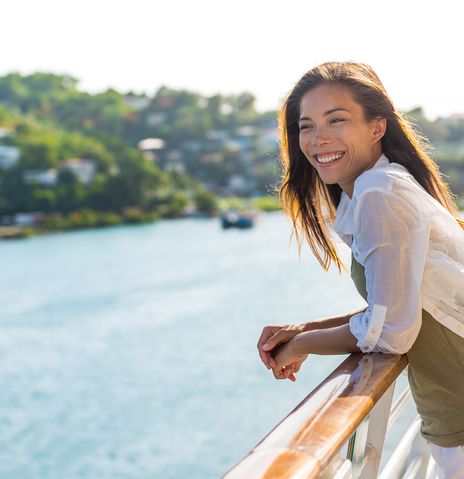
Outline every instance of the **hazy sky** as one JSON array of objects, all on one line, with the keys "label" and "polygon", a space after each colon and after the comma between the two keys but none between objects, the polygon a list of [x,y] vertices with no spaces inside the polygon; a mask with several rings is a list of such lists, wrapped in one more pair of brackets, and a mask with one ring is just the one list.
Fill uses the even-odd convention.
[{"label": "hazy sky", "polygon": [[256,95],[259,110],[277,108],[281,99],[304,72],[319,63],[330,60],[350,60],[368,62],[377,72],[394,102],[402,111],[421,104],[429,117],[464,112],[463,8],[457,0],[426,1],[412,0],[369,1],[359,0],[286,0],[236,0],[227,2],[219,0],[79,0],[10,0],[2,3],[0,37],[2,48],[0,59],[0,75],[15,71],[26,73],[45,71],[70,74],[81,80],[80,89],[96,92],[112,87],[121,91],[134,90],[153,94],[160,85],[193,90],[205,95],[249,91]]}]

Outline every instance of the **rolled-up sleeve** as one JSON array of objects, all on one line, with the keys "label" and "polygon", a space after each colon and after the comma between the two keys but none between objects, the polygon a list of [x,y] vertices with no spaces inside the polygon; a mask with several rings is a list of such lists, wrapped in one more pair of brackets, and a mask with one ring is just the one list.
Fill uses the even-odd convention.
[{"label": "rolled-up sleeve", "polygon": [[354,239],[352,248],[356,258],[365,268],[368,309],[363,312],[352,316],[349,323],[351,332],[358,341],[357,345],[362,352],[379,352],[393,354],[402,354],[408,352],[418,336],[422,321],[421,287],[426,259],[429,247],[430,223],[420,212],[420,206],[393,192],[373,189],[364,192],[356,200],[354,212]]}]

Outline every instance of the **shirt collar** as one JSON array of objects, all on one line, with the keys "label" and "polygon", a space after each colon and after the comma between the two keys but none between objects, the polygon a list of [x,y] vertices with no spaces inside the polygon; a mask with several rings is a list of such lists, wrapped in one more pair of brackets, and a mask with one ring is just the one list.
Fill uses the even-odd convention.
[{"label": "shirt collar", "polygon": [[[374,169],[384,167],[390,164],[390,160],[386,157],[384,153],[381,153],[381,154],[376,162],[370,169]],[[345,202],[346,200],[350,201],[350,197],[343,191],[342,190],[341,199],[345,196],[346,197]],[[356,178],[354,184],[355,185],[358,179],[364,172]]]},{"label": "shirt collar", "polygon": [[[336,219],[333,225],[335,231],[345,243],[349,244],[350,238],[346,235],[351,235],[353,227],[352,218],[352,212],[350,207],[351,201],[350,197],[342,190],[340,201],[336,211]],[[372,169],[384,167],[390,164],[389,159],[382,153],[376,162],[371,168]],[[354,183],[356,184],[357,178]]]}]

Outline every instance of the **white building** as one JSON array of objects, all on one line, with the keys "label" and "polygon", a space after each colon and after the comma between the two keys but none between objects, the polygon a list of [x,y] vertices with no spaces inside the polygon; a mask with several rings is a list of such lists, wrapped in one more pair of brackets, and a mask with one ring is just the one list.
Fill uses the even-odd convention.
[{"label": "white building", "polygon": [[235,193],[242,193],[246,191],[250,188],[251,184],[249,180],[243,176],[242,175],[234,174],[229,179],[228,183],[228,187]]},{"label": "white building", "polygon": [[261,148],[265,151],[272,152],[277,151],[279,147],[279,129],[276,127],[270,127],[261,129],[257,144]]},{"label": "white building", "polygon": [[55,169],[50,169],[46,170],[27,170],[23,172],[23,179],[26,183],[31,184],[35,183],[44,186],[56,186],[58,179],[58,171]]},{"label": "white building", "polygon": [[157,150],[164,149],[165,147],[165,142],[163,139],[157,138],[147,138],[140,140],[137,145],[139,149],[143,151],[152,150]]},{"label": "white building", "polygon": [[41,212],[32,212],[28,213],[16,213],[14,216],[14,224],[21,226],[33,226],[41,223],[44,219],[46,215]]},{"label": "white building", "polygon": [[12,146],[0,145],[0,169],[5,170],[10,168],[16,165],[19,160],[20,156],[20,151],[18,147]]},{"label": "white building", "polygon": [[94,161],[89,159],[72,158],[63,162],[60,168],[71,171],[81,184],[87,185],[92,182],[96,172],[96,166]]},{"label": "white building", "polygon": [[130,94],[125,96],[125,102],[130,106],[136,110],[141,110],[145,108],[149,105],[150,101],[150,98],[142,96],[136,95],[130,95]]},{"label": "white building", "polygon": [[227,130],[209,130],[206,134],[206,138],[209,140],[218,140],[225,141],[229,138],[229,134]]},{"label": "white building", "polygon": [[11,128],[9,128],[0,126],[0,138],[4,138],[9,136],[15,131]]},{"label": "white building", "polygon": [[161,112],[159,113],[151,113],[147,115],[146,119],[146,123],[148,126],[155,127],[167,121],[167,117],[165,113]]}]

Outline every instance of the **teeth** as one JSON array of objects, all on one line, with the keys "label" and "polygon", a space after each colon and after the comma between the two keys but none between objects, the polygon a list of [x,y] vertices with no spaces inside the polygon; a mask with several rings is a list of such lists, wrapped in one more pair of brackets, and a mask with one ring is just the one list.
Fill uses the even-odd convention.
[{"label": "teeth", "polygon": [[341,154],[331,155],[316,155],[316,158],[319,163],[326,163],[340,159],[344,154],[345,153],[339,153]]}]

